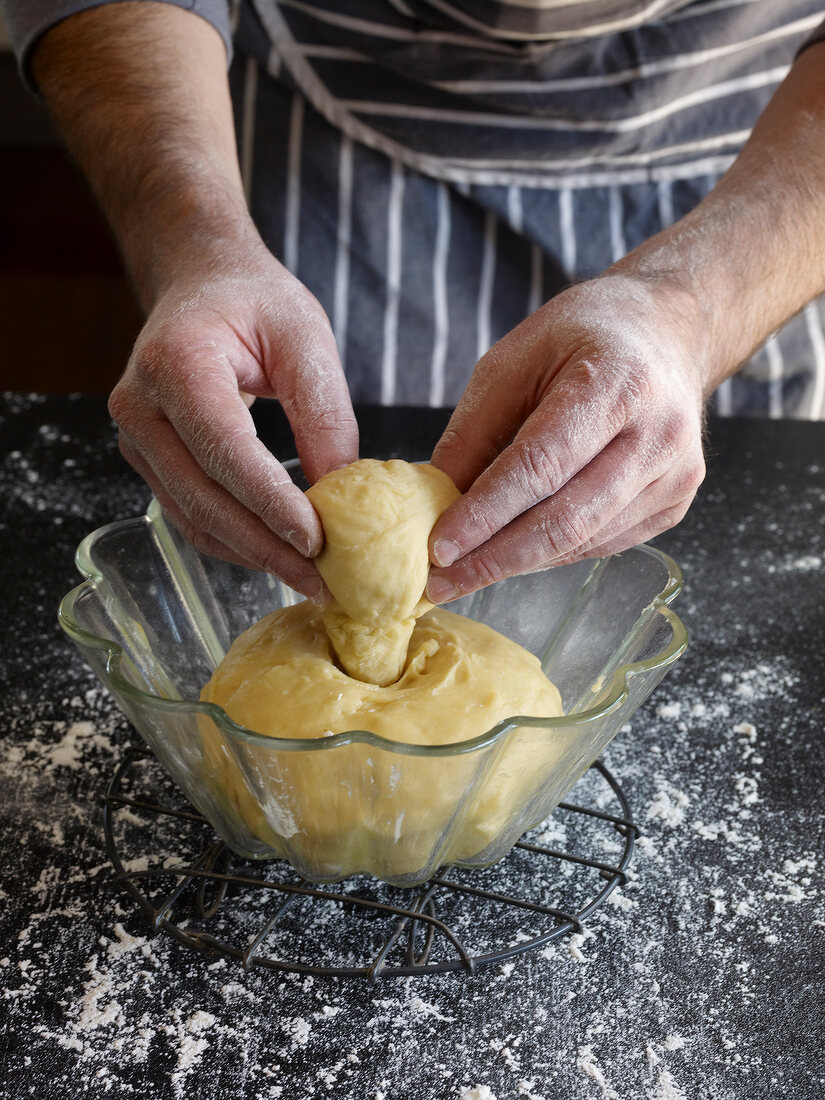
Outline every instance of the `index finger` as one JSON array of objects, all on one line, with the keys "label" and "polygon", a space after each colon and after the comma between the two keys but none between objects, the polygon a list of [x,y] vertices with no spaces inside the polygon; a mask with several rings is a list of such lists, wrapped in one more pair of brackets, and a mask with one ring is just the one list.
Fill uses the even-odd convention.
[{"label": "index finger", "polygon": [[240,392],[236,375],[227,363],[208,362],[184,376],[166,402],[165,412],[187,449],[206,474],[264,522],[268,528],[307,557],[318,553],[323,543],[323,532],[317,515],[305,495],[293,482],[284,467],[258,437],[252,416]]},{"label": "index finger", "polygon": [[627,419],[623,403],[615,398],[604,368],[584,359],[566,367],[557,375],[539,406],[530,414],[513,440],[476,479],[467,491],[439,517],[430,535],[430,555],[434,565],[446,567],[484,543],[518,516],[556,493],[600,453],[620,433]]}]

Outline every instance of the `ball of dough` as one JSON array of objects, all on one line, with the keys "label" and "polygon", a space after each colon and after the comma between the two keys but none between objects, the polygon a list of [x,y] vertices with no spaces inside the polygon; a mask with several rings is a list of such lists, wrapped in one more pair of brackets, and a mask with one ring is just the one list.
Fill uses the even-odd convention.
[{"label": "ball of dough", "polygon": [[397,680],[404,666],[415,619],[433,606],[423,596],[429,565],[427,539],[437,518],[460,494],[448,475],[428,464],[414,464],[400,460],[379,461],[366,458],[324,476],[306,493],[322,520],[326,542],[315,563],[335,599],[323,612],[326,627],[341,665],[353,677],[384,686]]}]

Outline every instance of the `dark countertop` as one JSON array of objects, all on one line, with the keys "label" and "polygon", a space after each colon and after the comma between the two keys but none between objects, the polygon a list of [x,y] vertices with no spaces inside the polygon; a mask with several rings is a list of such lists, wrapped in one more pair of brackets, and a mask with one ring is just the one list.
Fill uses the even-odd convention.
[{"label": "dark countertop", "polygon": [[[711,423],[708,478],[685,522],[657,542],[684,567],[687,587],[674,606],[691,631],[691,648],[605,754],[643,829],[628,882],[579,934],[479,973],[365,982],[283,975],[199,955],[152,928],[112,877],[103,842],[99,796],[134,734],[56,625],[56,604],[77,579],[71,559],[79,539],[98,525],[143,511],[148,492],[120,458],[102,399],[6,396],[0,405],[0,529],[4,634],[0,702],[0,1097],[214,1097],[361,1100],[540,1100],[820,1100],[825,1084],[821,1037],[825,1028],[825,673],[825,425],[743,420]],[[423,457],[444,416],[421,410],[363,410],[364,453],[385,456],[410,447]],[[260,415],[266,437],[284,440],[282,421],[275,413]]]}]

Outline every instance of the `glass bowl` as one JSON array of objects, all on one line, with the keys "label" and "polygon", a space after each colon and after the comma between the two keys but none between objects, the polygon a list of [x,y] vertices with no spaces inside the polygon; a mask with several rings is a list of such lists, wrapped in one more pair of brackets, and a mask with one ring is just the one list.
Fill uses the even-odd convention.
[{"label": "glass bowl", "polygon": [[528,829],[543,822],[687,647],[686,628],[668,606],[682,588],[681,570],[667,555],[643,545],[615,556],[508,579],[449,605],[450,609],[490,625],[534,652],[561,693],[566,714],[551,718],[512,716],[470,741],[421,746],[392,741],[360,729],[318,739],[274,739],[237,725],[220,706],[199,702],[199,692],[235,638],[267,612],[303,599],[280,581],[197,553],[165,520],[155,500],[145,515],[107,525],[84,538],[75,561],[85,580],[62,599],[59,622],[187,797],[236,853],[252,859],[286,858],[305,879],[327,883],[364,871],[400,887],[422,883],[444,864],[481,867],[497,862]]}]

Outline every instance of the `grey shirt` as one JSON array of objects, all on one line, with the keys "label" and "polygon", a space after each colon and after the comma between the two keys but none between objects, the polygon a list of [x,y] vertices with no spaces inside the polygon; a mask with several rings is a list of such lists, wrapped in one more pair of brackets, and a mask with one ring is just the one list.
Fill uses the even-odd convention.
[{"label": "grey shirt", "polygon": [[[3,13],[12,46],[20,64],[22,75],[27,84],[32,85],[29,63],[33,47],[41,36],[55,24],[75,13],[121,0],[0,0],[0,9]],[[197,14],[212,24],[223,37],[230,60],[232,55],[232,21],[230,15],[230,0],[161,0]],[[603,0],[603,3],[586,5],[590,10],[603,8],[634,10],[639,5]],[[813,42],[825,39],[825,21],[804,43],[803,48]],[[539,9],[537,29],[543,30],[541,21],[548,15]],[[486,3],[485,8],[507,10],[494,3]],[[496,19],[494,11],[490,18],[490,28],[502,18]],[[563,6],[563,10],[575,9],[575,2]],[[475,4],[469,10],[479,11],[480,6]],[[514,38],[517,33],[514,27],[511,33]]]},{"label": "grey shirt", "polygon": [[[120,0],[0,0],[0,8],[5,19],[11,44],[20,64],[22,76],[29,86],[33,84],[29,67],[32,50],[39,38],[54,25],[73,14]],[[228,53],[231,58],[231,24],[228,0],[162,0],[199,15],[215,26],[224,40]]]}]

